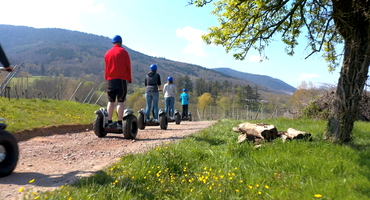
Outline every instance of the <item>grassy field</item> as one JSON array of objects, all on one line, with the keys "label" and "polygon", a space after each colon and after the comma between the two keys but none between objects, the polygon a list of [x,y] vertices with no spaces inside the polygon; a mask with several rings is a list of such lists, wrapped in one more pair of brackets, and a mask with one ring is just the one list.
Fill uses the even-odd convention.
[{"label": "grassy field", "polygon": [[191,199],[370,199],[370,123],[356,122],[353,134],[355,138],[352,145],[334,145],[320,139],[325,128],[325,121],[318,121],[306,119],[294,120],[280,119],[265,120],[264,123],[273,124],[281,131],[285,131],[290,127],[313,134],[313,141],[288,141],[284,143],[278,139],[258,149],[253,148],[253,144],[247,143],[236,144],[239,133],[232,132],[232,128],[245,121],[227,120],[221,120],[216,124],[177,143],[163,144],[144,154],[124,155],[114,165],[107,168],[89,178],[82,179],[76,184],[63,186],[58,190],[42,193],[25,193],[25,199]]},{"label": "grassy field", "polygon": [[11,99],[10,101],[6,98],[0,98],[0,118],[4,118],[7,125],[7,131],[12,132],[40,127],[65,124],[88,124],[93,123],[95,116],[94,111],[100,108],[96,105],[78,103],[74,102],[66,101],[31,99]]}]

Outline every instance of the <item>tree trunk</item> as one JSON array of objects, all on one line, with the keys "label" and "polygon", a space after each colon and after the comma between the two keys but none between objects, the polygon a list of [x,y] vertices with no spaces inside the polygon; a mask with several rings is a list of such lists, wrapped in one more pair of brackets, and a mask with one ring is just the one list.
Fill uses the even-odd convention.
[{"label": "tree trunk", "polygon": [[356,117],[358,113],[358,107],[363,91],[365,83],[367,79],[368,70],[370,63],[370,21],[369,13],[370,1],[366,0],[349,1],[339,0],[333,0],[333,15],[335,24],[338,31],[343,37],[345,41],[343,62],[337,87],[334,102],[334,109],[328,121],[324,138],[331,140],[334,142],[345,142],[351,140],[351,135]]}]

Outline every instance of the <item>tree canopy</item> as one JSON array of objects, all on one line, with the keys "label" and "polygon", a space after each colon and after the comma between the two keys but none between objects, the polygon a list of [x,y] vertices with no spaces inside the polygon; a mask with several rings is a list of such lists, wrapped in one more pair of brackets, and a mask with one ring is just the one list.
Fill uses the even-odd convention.
[{"label": "tree canopy", "polygon": [[[364,0],[218,0],[213,3],[215,10],[211,13],[219,18],[220,26],[208,28],[209,33],[202,36],[206,43],[225,46],[226,52],[233,50],[235,59],[243,60],[250,49],[258,50],[263,55],[265,48],[279,36],[286,45],[286,54],[294,55],[294,49],[298,44],[298,39],[301,33],[304,33],[311,51],[306,57],[321,51],[329,65],[329,72],[339,65],[336,49],[337,43],[344,43],[343,60],[335,98],[333,102],[334,109],[328,122],[324,137],[335,142],[351,141],[351,134],[366,80],[370,63],[370,0]],[[192,0],[188,3],[201,7],[214,1],[212,0]]]}]

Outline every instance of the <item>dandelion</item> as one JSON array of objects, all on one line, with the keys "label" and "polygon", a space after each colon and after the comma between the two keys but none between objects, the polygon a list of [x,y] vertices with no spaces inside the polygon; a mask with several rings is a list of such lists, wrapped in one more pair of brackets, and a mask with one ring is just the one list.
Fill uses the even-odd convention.
[{"label": "dandelion", "polygon": [[207,167],[204,167],[204,170],[207,170]]},{"label": "dandelion", "polygon": [[144,179],[146,179],[146,176],[144,176]]},{"label": "dandelion", "polygon": [[237,167],[235,167],[235,170],[237,170]]},{"label": "dandelion", "polygon": [[68,200],[72,200],[72,196],[71,198],[70,196]]},{"label": "dandelion", "polygon": [[28,182],[31,183],[32,183],[36,180],[34,179],[33,179]]},{"label": "dandelion", "polygon": [[188,165],[188,163],[185,164]]},{"label": "dandelion", "polygon": [[254,187],[250,185],[248,186],[250,190],[251,189]]},{"label": "dandelion", "polygon": [[21,193],[23,191],[24,187],[22,187],[19,189],[19,193]]},{"label": "dandelion", "polygon": [[262,194],[261,191],[258,191],[258,194],[261,195]]},{"label": "dandelion", "polygon": [[240,183],[243,183],[243,180],[240,180]]},{"label": "dandelion", "polygon": [[256,184],[256,187],[259,187],[259,184]]},{"label": "dandelion", "polygon": [[149,186],[148,185],[147,190],[149,190]]},{"label": "dandelion", "polygon": [[37,200],[35,199],[39,199],[39,196],[36,196],[34,199]]},{"label": "dandelion", "polygon": [[220,187],[221,185],[222,184],[217,185]]},{"label": "dandelion", "polygon": [[314,196],[317,198],[321,198],[323,196],[320,194],[315,194]]},{"label": "dandelion", "polygon": [[268,189],[269,189],[269,186],[265,185],[265,188]]},{"label": "dandelion", "polygon": [[232,180],[232,177],[228,178],[231,180]]},{"label": "dandelion", "polygon": [[121,158],[118,159],[121,160]]},{"label": "dandelion", "polygon": [[168,149],[168,147],[165,148]]},{"label": "dandelion", "polygon": [[64,188],[64,185],[62,185],[61,188]]},{"label": "dandelion", "polygon": [[239,192],[238,188],[236,191],[235,189],[235,192]]},{"label": "dandelion", "polygon": [[167,189],[164,191],[167,192],[169,190]]},{"label": "dandelion", "polygon": [[223,179],[224,177],[224,175],[221,175],[220,178]]},{"label": "dandelion", "polygon": [[278,175],[276,174],[278,173],[274,173],[274,176]]},{"label": "dandelion", "polygon": [[190,189],[191,192],[193,192],[193,189]]},{"label": "dandelion", "polygon": [[134,179],[134,176],[132,176],[132,179]]},{"label": "dandelion", "polygon": [[223,190],[219,190],[220,194],[222,191]]},{"label": "dandelion", "polygon": [[232,176],[235,176],[235,173],[232,173]]},{"label": "dandelion", "polygon": [[209,189],[212,190],[212,186],[210,186]]}]

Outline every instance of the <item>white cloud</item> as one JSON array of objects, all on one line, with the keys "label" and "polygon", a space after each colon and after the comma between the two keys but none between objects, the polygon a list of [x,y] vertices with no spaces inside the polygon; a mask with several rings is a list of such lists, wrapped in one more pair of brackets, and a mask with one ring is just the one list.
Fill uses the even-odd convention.
[{"label": "white cloud", "polygon": [[249,59],[250,62],[258,62],[262,60],[264,60],[260,55],[256,56],[257,55],[251,55]]},{"label": "white cloud", "polygon": [[176,36],[180,38],[184,38],[190,43],[181,51],[184,53],[193,54],[199,57],[205,57],[207,56],[204,50],[203,45],[204,45],[201,35],[206,34],[206,32],[202,31],[201,30],[192,28],[192,27],[187,26],[182,29],[178,28],[176,31]]},{"label": "white cloud", "polygon": [[301,77],[297,80],[303,80],[315,78],[320,78],[321,76],[317,74],[311,73],[313,74],[301,73],[300,76]]}]

